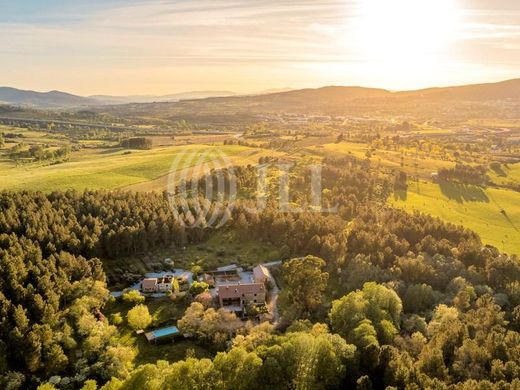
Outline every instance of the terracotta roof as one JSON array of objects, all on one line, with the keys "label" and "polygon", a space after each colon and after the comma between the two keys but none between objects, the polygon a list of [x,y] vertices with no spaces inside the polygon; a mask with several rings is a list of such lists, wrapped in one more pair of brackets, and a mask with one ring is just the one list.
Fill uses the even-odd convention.
[{"label": "terracotta roof", "polygon": [[265,292],[265,287],[263,283],[247,283],[243,284],[235,284],[221,285],[218,287],[218,291],[219,297],[223,298],[233,298],[240,297],[244,294],[259,293]]},{"label": "terracotta roof", "polygon": [[142,285],[143,289],[151,288],[155,288],[155,287],[157,284],[157,278],[145,278],[144,280],[143,278]]}]

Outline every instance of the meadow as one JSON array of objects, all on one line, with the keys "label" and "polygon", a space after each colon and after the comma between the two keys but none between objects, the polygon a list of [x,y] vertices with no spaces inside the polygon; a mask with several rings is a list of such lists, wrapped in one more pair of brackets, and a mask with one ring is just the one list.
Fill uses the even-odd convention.
[{"label": "meadow", "polygon": [[[140,183],[151,182],[167,175],[171,170],[172,161],[178,162],[174,169],[184,169],[194,165],[204,163],[218,157],[217,151],[230,158],[233,164],[252,162],[257,162],[256,149],[235,145],[213,146],[215,145],[194,144],[188,145],[163,147],[150,150],[125,150],[120,148],[86,149],[71,153],[69,161],[58,164],[43,165],[35,163],[16,166],[10,162],[4,161],[0,162],[0,190],[37,190],[46,191],[71,189],[82,190],[86,188],[91,189],[121,189]],[[165,180],[158,185],[145,190],[156,189],[165,190]]]},{"label": "meadow", "polygon": [[492,245],[507,253],[520,254],[520,193],[511,190],[491,188],[483,189],[479,187],[448,183],[434,183],[421,181],[415,182],[409,182],[408,191],[397,193],[389,199],[389,203],[394,206],[399,207],[411,212],[418,211],[436,216],[455,224],[462,225],[476,232],[481,236],[483,243]]}]

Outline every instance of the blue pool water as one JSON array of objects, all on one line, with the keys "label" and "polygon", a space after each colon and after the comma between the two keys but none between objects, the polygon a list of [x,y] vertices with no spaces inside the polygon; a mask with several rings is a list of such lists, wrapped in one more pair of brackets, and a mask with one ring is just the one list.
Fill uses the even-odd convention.
[{"label": "blue pool water", "polygon": [[178,334],[179,332],[178,328],[175,326],[172,326],[168,327],[157,329],[151,332],[154,336],[156,338],[158,338],[173,335]]}]

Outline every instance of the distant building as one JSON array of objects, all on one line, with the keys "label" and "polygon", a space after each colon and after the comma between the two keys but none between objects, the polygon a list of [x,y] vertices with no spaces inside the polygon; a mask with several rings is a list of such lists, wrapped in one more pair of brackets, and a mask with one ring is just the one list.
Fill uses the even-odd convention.
[{"label": "distant building", "polygon": [[245,307],[250,304],[256,305],[265,304],[266,298],[266,289],[264,283],[239,283],[235,284],[226,284],[218,286],[217,290],[220,306],[228,309],[232,311],[243,311]]},{"label": "distant building", "polygon": [[270,275],[269,271],[266,267],[262,265],[259,265],[253,268],[253,276],[255,283],[261,283],[265,284],[269,279],[270,281]]},{"label": "distant building", "polygon": [[160,292],[172,291],[173,285],[173,276],[168,275],[157,279],[157,291]]},{"label": "distant building", "polygon": [[146,278],[142,281],[141,288],[143,292],[156,292],[157,290],[157,278]]},{"label": "distant building", "polygon": [[153,293],[154,292],[162,292],[171,291],[173,287],[173,276],[167,275],[167,276],[156,278],[146,278],[142,281],[141,288],[143,292]]},{"label": "distant building", "polygon": [[207,283],[210,288],[214,288],[215,286],[215,279],[212,275],[208,273],[204,273],[202,277],[202,281],[206,283]]}]

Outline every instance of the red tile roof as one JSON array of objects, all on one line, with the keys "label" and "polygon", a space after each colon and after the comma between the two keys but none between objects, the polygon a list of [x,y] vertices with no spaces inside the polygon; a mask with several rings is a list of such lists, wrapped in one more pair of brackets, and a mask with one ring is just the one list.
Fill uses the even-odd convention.
[{"label": "red tile roof", "polygon": [[249,294],[260,293],[265,292],[265,287],[263,283],[247,283],[243,284],[235,284],[221,285],[218,287],[218,291],[219,297],[223,299],[230,298],[235,298],[240,297],[244,294]]}]

